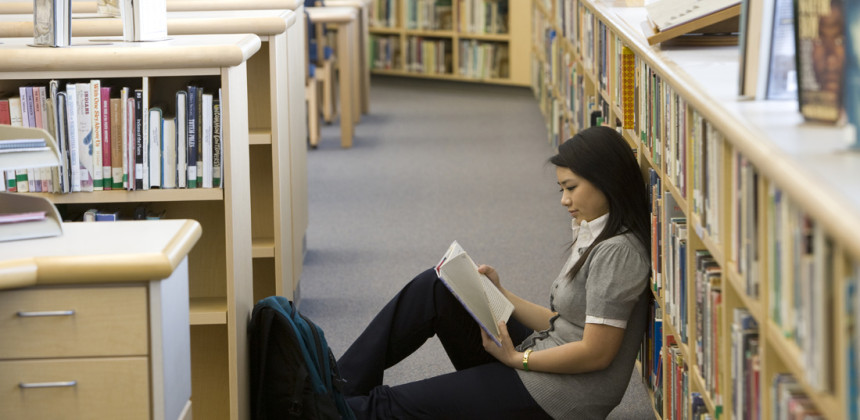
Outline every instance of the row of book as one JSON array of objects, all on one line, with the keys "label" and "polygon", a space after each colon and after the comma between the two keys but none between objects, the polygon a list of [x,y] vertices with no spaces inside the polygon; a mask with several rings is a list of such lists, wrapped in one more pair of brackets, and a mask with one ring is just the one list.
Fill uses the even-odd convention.
[{"label": "row of book", "polygon": [[371,69],[380,70],[399,70],[401,60],[400,53],[400,38],[396,35],[371,35],[369,42],[369,50]]},{"label": "row of book", "polygon": [[452,0],[405,0],[406,24],[406,28],[412,30],[445,30],[449,31],[453,29],[453,11]]},{"label": "row of book", "polygon": [[398,18],[398,4],[401,0],[372,0],[370,10],[369,23],[371,27],[392,28],[397,26]]},{"label": "row of book", "polygon": [[484,42],[473,40],[460,40],[459,49],[459,67],[458,71],[459,75],[470,78],[482,79],[497,78],[505,78],[509,77],[509,49],[507,43]]},{"label": "row of book", "polygon": [[451,74],[452,62],[452,53],[451,40],[419,37],[408,37],[406,45],[406,69],[410,72],[426,74]]},{"label": "row of book", "polygon": [[765,237],[769,271],[769,293],[770,299],[769,316],[788,339],[796,343],[802,352],[805,379],[815,389],[825,391],[833,389],[833,367],[832,360],[834,287],[834,245],[831,239],[815,221],[774,186],[770,185],[767,193],[768,233]]},{"label": "row of book", "polygon": [[60,166],[52,170],[38,169],[6,171],[4,187],[9,192],[88,192],[117,189],[142,190],[153,188],[217,188],[222,186],[222,147],[220,90],[211,93],[192,85],[175,93],[175,102],[150,106],[147,79],[142,88],[114,87],[103,84],[101,80],[94,79],[87,82],[67,82],[62,90],[58,81],[51,81],[49,86],[23,86],[19,88],[20,95],[0,100],[0,124],[43,128],[55,138],[60,156]]},{"label": "row of book", "polygon": [[458,31],[462,33],[491,34],[503,34],[508,32],[508,0],[459,0],[458,21]]}]

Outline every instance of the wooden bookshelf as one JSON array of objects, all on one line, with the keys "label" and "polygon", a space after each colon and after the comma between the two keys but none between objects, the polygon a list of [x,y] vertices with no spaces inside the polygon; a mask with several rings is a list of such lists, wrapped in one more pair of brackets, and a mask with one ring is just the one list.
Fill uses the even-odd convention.
[{"label": "wooden bookshelf", "polygon": [[137,205],[145,204],[154,212],[165,212],[166,218],[193,219],[199,222],[203,231],[201,239],[188,257],[192,364],[192,384],[195,415],[205,418],[243,418],[247,412],[246,324],[253,304],[253,245],[255,238],[252,227],[254,217],[261,210],[252,208],[252,176],[249,140],[248,60],[260,52],[261,38],[251,34],[193,36],[173,35],[168,41],[143,43],[101,42],[95,43],[86,38],[73,38],[73,45],[90,44],[85,47],[57,48],[35,48],[26,46],[32,38],[5,38],[0,47],[0,54],[7,58],[0,65],[0,91],[17,91],[18,86],[47,85],[50,80],[58,80],[62,86],[69,81],[100,79],[105,86],[148,87],[152,103],[172,99],[176,89],[192,82],[220,87],[222,100],[224,187],[211,189],[126,191],[120,190],[63,194],[42,194],[71,214],[88,208],[105,206],[129,215]]},{"label": "wooden bookshelf", "polygon": [[[678,407],[671,407],[672,387],[663,371],[662,407],[654,407],[657,418],[671,409],[691,414],[690,393],[700,393],[708,413],[736,419],[735,408],[758,407],[760,418],[774,418],[779,401],[774,395],[774,377],[790,373],[814,410],[826,418],[850,418],[849,406],[857,399],[848,382],[859,374],[850,357],[856,358],[860,247],[860,180],[856,176],[860,155],[849,148],[854,140],[848,127],[805,123],[794,101],[750,101],[738,96],[739,56],[737,46],[651,46],[641,26],[648,16],[641,2],[582,0],[562,1],[534,0],[532,87],[547,122],[550,143],[556,145],[588,125],[591,111],[598,111],[610,127],[625,121],[622,61],[625,49],[634,56],[632,124],[616,127],[635,149],[647,181],[651,172],[660,185],[654,203],[661,217],[657,228],[666,233],[668,197],[674,197],[681,215],[675,225],[686,228],[682,249],[679,235],[662,237],[661,259],[653,262],[661,271],[655,301],[662,309],[662,331],[677,338],[685,332],[687,339],[677,350],[687,367],[687,391]],[[757,327],[757,348],[739,359],[733,349],[734,310],[746,311]],[[732,365],[742,361],[759,368],[738,367],[740,372],[758,376],[758,387],[751,385],[741,407],[732,406],[737,374]],[[719,275],[708,277],[696,268],[697,251],[708,252]],[[697,300],[697,287],[707,293],[706,300]],[[667,346],[652,351],[667,353]]]},{"label": "wooden bookshelf", "polygon": [[[467,4],[467,0],[451,0],[451,28],[435,30],[427,29],[408,28],[406,23],[408,18],[408,4],[415,0],[390,0],[395,3],[396,16],[392,16],[393,25],[389,25],[374,14],[378,4],[389,0],[374,0],[371,10],[369,33],[372,46],[378,37],[390,37],[394,42],[398,51],[391,68],[385,68],[376,63],[373,55],[374,47],[369,47],[371,73],[383,75],[476,82],[518,86],[529,86],[531,78],[531,66],[527,58],[530,54],[531,12],[528,2],[513,0],[505,0],[508,5],[507,33],[473,33],[459,26],[461,4]],[[467,52],[462,49],[461,41],[474,41],[478,46],[488,44],[508,49],[507,75],[493,77],[460,74],[461,61]],[[424,72],[409,68],[408,50],[410,42],[416,39],[426,39],[445,43],[447,63],[444,71]],[[487,3],[492,3],[496,0],[491,0]]]}]

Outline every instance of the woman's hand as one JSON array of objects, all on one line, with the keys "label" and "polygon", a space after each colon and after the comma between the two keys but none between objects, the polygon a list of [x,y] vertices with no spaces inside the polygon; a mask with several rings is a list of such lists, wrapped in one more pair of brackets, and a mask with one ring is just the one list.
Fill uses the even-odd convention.
[{"label": "woman's hand", "polygon": [[478,272],[487,276],[499,290],[505,292],[501,285],[499,276],[496,270],[491,266],[482,264],[478,268]]},{"label": "woman's hand", "polygon": [[505,323],[500,321],[498,325],[500,336],[501,347],[498,346],[483,329],[481,329],[482,339],[482,343],[485,350],[505,365],[516,369],[521,365],[522,353],[515,350],[507,329]]}]

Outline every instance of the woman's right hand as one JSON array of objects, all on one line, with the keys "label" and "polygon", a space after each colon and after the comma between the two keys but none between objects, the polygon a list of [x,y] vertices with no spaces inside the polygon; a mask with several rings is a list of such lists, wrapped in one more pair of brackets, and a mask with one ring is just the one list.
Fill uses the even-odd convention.
[{"label": "woman's right hand", "polygon": [[478,268],[478,272],[487,276],[492,282],[500,291],[504,291],[500,283],[500,279],[498,274],[496,270],[491,266],[482,264]]}]

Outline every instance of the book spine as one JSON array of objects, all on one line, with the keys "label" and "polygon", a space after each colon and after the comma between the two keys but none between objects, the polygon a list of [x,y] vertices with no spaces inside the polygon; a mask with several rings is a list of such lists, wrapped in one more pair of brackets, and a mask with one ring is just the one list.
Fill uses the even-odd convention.
[{"label": "book spine", "polygon": [[111,109],[110,87],[100,87],[100,96],[102,139],[102,184],[104,190],[112,190],[112,144],[114,140],[112,138],[112,120],[113,116]]},{"label": "book spine", "polygon": [[196,128],[197,162],[196,169],[197,174],[196,187],[202,187],[203,163],[204,152],[202,148],[203,132],[203,99],[204,87],[198,87],[197,89],[196,102],[197,100],[196,107],[197,112],[196,123]]},{"label": "book spine", "polygon": [[221,109],[220,88],[219,91],[219,97],[214,99],[213,108],[213,130],[212,134],[213,140],[213,166],[212,170],[213,174],[213,187],[218,188],[222,187],[222,165],[221,161],[222,157],[222,132]]},{"label": "book spine", "polygon": [[186,103],[187,93],[181,90],[176,93],[176,149],[176,162],[177,160],[176,170],[177,188],[186,188],[187,173],[187,117],[186,119],[187,105]]},{"label": "book spine", "polygon": [[77,98],[77,117],[79,148],[80,169],[81,191],[93,191],[94,187],[93,180],[93,141],[90,98],[90,88],[89,83],[78,83],[76,86]]},{"label": "book spine", "polygon": [[213,116],[213,96],[210,94],[202,94],[201,108],[202,144],[201,143],[202,157],[201,186],[204,188],[212,188],[213,170],[213,157],[212,132],[213,126],[212,122]]},{"label": "book spine", "polygon": [[162,108],[154,107],[149,110],[149,135],[148,160],[149,172],[148,170],[150,188],[161,187],[161,157],[162,131]]},{"label": "book spine", "polygon": [[112,189],[119,189],[123,188],[123,160],[124,138],[123,124],[124,118],[122,98],[112,98],[110,101],[111,127],[111,185]]},{"label": "book spine", "polygon": [[187,116],[187,126],[186,130],[187,136],[187,188],[197,188],[197,157],[198,153],[197,134],[197,88],[193,86],[188,86],[186,118]]},{"label": "book spine", "polygon": [[175,118],[171,117],[164,117],[162,127],[162,152],[161,188],[176,188],[176,143]]},{"label": "book spine", "polygon": [[70,176],[69,143],[67,122],[66,111],[67,113],[66,98],[66,92],[55,92],[54,96],[56,105],[56,137],[58,145],[62,145],[60,156],[61,162],[60,167],[62,184],[61,191],[66,193],[71,191]]},{"label": "book spine", "polygon": [[11,116],[9,108],[9,99],[0,99],[0,125],[11,125]]},{"label": "book spine", "polygon": [[91,112],[92,136],[92,145],[93,143],[92,157],[93,191],[103,190],[103,176],[102,172],[103,162],[103,137],[102,118],[101,87],[100,80],[95,79],[90,81],[89,104]]},{"label": "book spine", "polygon": [[[121,114],[121,155],[122,165],[120,173],[122,188],[129,189],[129,165],[128,154],[130,142],[134,138],[133,133],[133,99],[129,107],[129,87],[123,87],[120,92]],[[131,119],[129,115],[129,109],[132,109]]]},{"label": "book spine", "polygon": [[77,110],[77,92],[75,83],[68,83],[66,86],[66,123],[68,132],[69,154],[69,161],[70,187],[72,192],[81,192],[80,166],[80,141],[78,137]]},{"label": "book spine", "polygon": [[136,128],[136,112],[135,99],[132,94],[126,100],[126,133],[125,142],[126,148],[124,156],[125,169],[124,178],[125,188],[131,190],[135,190],[135,160]]},{"label": "book spine", "polygon": [[135,128],[134,159],[134,178],[135,190],[143,190],[144,186],[143,182],[144,172],[143,139],[144,135],[143,128],[143,91],[137,88],[134,92],[134,106],[135,116],[134,120]]}]

